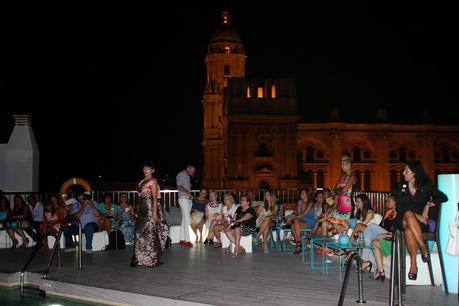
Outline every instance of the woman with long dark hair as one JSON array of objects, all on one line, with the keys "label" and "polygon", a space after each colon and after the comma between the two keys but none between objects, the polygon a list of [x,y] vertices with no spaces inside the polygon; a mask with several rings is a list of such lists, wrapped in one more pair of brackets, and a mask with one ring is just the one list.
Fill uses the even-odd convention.
[{"label": "woman with long dark hair", "polygon": [[427,223],[429,210],[438,210],[438,205],[447,201],[447,196],[436,188],[431,179],[427,176],[423,167],[420,161],[414,160],[406,163],[403,173],[404,179],[399,186],[397,192],[396,206],[397,214],[397,223],[398,227],[403,227],[405,234],[405,238],[411,261],[411,266],[409,270],[408,276],[410,280],[416,280],[417,276],[417,270],[416,260],[417,246],[419,246],[421,253],[421,257],[424,262],[430,261],[428,250],[423,238],[422,232],[428,229]]}]

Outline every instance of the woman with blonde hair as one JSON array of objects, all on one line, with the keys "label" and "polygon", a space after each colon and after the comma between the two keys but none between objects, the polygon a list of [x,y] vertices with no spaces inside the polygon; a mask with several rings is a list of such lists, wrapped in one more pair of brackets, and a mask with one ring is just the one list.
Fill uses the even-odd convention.
[{"label": "woman with blonde hair", "polygon": [[269,231],[275,226],[275,220],[276,220],[279,208],[277,198],[274,192],[270,191],[266,191],[264,195],[264,205],[260,205],[257,210],[257,217],[256,223],[258,230],[256,240],[258,240],[262,235],[263,239],[263,245],[264,253],[269,253],[268,244]]}]

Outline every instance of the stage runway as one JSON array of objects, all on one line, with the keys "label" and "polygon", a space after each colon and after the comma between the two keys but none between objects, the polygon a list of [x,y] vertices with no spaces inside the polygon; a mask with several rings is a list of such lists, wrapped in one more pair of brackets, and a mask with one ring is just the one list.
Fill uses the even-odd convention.
[{"label": "stage runway", "polygon": [[[336,270],[331,270],[328,275],[322,275],[319,270],[310,271],[309,266],[302,264],[301,255],[282,254],[277,250],[273,250],[268,254],[264,254],[260,246],[254,248],[255,252],[235,258],[227,255],[223,250],[204,246],[200,244],[192,248],[176,245],[166,251],[162,259],[165,264],[155,269],[129,266],[132,249],[128,246],[125,250],[95,252],[91,254],[83,254],[83,270],[76,270],[76,253],[62,253],[63,267],[52,266],[49,281],[40,280],[45,267],[48,254],[44,249],[40,251],[28,269],[29,283],[36,284],[50,292],[70,292],[76,296],[92,297],[96,300],[129,305],[194,305],[198,304],[223,305],[337,305],[339,298],[341,287]],[[457,305],[457,295],[446,296],[439,287],[423,286],[408,286],[404,301],[404,305]],[[0,282],[12,284],[18,280],[18,273],[30,254],[30,249],[0,249]],[[389,285],[388,279],[383,283],[370,279],[367,272],[363,275],[364,297],[369,305],[388,305]],[[354,305],[358,297],[356,273],[352,273],[346,294],[345,305]]]}]

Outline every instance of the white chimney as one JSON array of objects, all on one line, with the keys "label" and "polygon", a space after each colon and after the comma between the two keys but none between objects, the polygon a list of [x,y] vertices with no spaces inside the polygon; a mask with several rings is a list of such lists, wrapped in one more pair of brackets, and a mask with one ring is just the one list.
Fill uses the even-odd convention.
[{"label": "white chimney", "polygon": [[39,191],[39,151],[31,125],[31,119],[29,115],[14,115],[15,126],[7,144],[0,144],[0,190],[7,192],[34,192]]}]

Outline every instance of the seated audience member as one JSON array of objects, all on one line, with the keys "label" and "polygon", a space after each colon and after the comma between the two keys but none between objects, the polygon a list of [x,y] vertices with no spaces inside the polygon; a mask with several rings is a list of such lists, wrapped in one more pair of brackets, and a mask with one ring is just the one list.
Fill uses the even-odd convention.
[{"label": "seated audience member", "polygon": [[40,234],[40,227],[43,222],[44,212],[44,206],[42,202],[38,202],[36,196],[34,195],[29,195],[27,198],[27,203],[31,215],[30,226],[25,230],[28,235],[37,243],[41,235]]},{"label": "seated audience member", "polygon": [[216,224],[221,224],[222,220],[223,208],[223,204],[217,201],[217,195],[215,191],[210,191],[209,196],[209,201],[207,204],[205,209],[206,227],[208,231],[208,236],[204,242],[205,246],[207,244],[212,245],[214,236],[213,230]]},{"label": "seated audience member", "polygon": [[119,218],[121,225],[120,229],[125,239],[126,244],[132,244],[134,241],[135,219],[134,214],[134,208],[128,202],[128,194],[124,192],[120,194],[119,203],[119,207],[121,212]]},{"label": "seated audience member", "polygon": [[12,213],[9,219],[9,224],[7,230],[7,232],[11,239],[13,243],[11,248],[17,248],[18,242],[16,238],[15,239],[15,234],[19,235],[22,239],[22,247],[27,247],[28,243],[29,243],[29,239],[25,236],[24,231],[30,227],[31,217],[30,211],[23,198],[19,195],[14,195],[14,205]]},{"label": "seated audience member", "polygon": [[203,227],[206,221],[205,218],[205,212],[208,201],[207,196],[208,190],[202,187],[197,197],[192,198],[191,217],[191,222],[190,226],[195,234],[195,243],[202,243]]},{"label": "seated audience member", "polygon": [[242,196],[240,200],[240,207],[238,207],[235,213],[234,221],[225,229],[225,233],[230,241],[235,245],[234,254],[231,256],[236,257],[241,254],[245,254],[245,250],[240,244],[241,236],[250,236],[255,233],[256,213],[254,209],[250,207],[247,197]]},{"label": "seated audience member", "polygon": [[[81,223],[82,231],[85,235],[86,243],[86,253],[92,253],[92,245],[93,237],[94,233],[98,231],[99,226],[98,222],[99,212],[96,207],[97,203],[93,201],[91,195],[84,194],[77,194],[77,201],[73,202],[70,210],[71,214],[72,214],[78,217]],[[65,242],[66,248],[65,252],[75,251],[75,244],[72,237],[73,236],[78,234],[78,226],[74,224],[64,229]]]},{"label": "seated audience member", "polygon": [[111,194],[104,194],[104,203],[97,203],[97,209],[99,212],[99,227],[100,231],[105,231],[109,234],[112,230],[112,226],[118,227],[118,219],[121,212],[119,206],[113,203],[113,199]]},{"label": "seated audience member", "polygon": [[309,202],[309,199],[307,191],[303,189],[300,194],[301,199],[298,201],[297,210],[295,215],[287,219],[287,223],[291,223],[292,232],[295,239],[296,244],[294,254],[298,254],[301,253],[301,229],[308,228],[313,228],[315,225],[315,213],[312,202]]},{"label": "seated audience member", "polygon": [[235,202],[234,198],[232,194],[228,193],[224,194],[223,200],[224,206],[222,210],[222,220],[221,224],[216,224],[214,227],[214,235],[217,240],[217,243],[213,246],[216,248],[220,248],[222,247],[221,238],[220,236],[222,231],[230,225],[234,218],[238,205],[235,204]]}]

